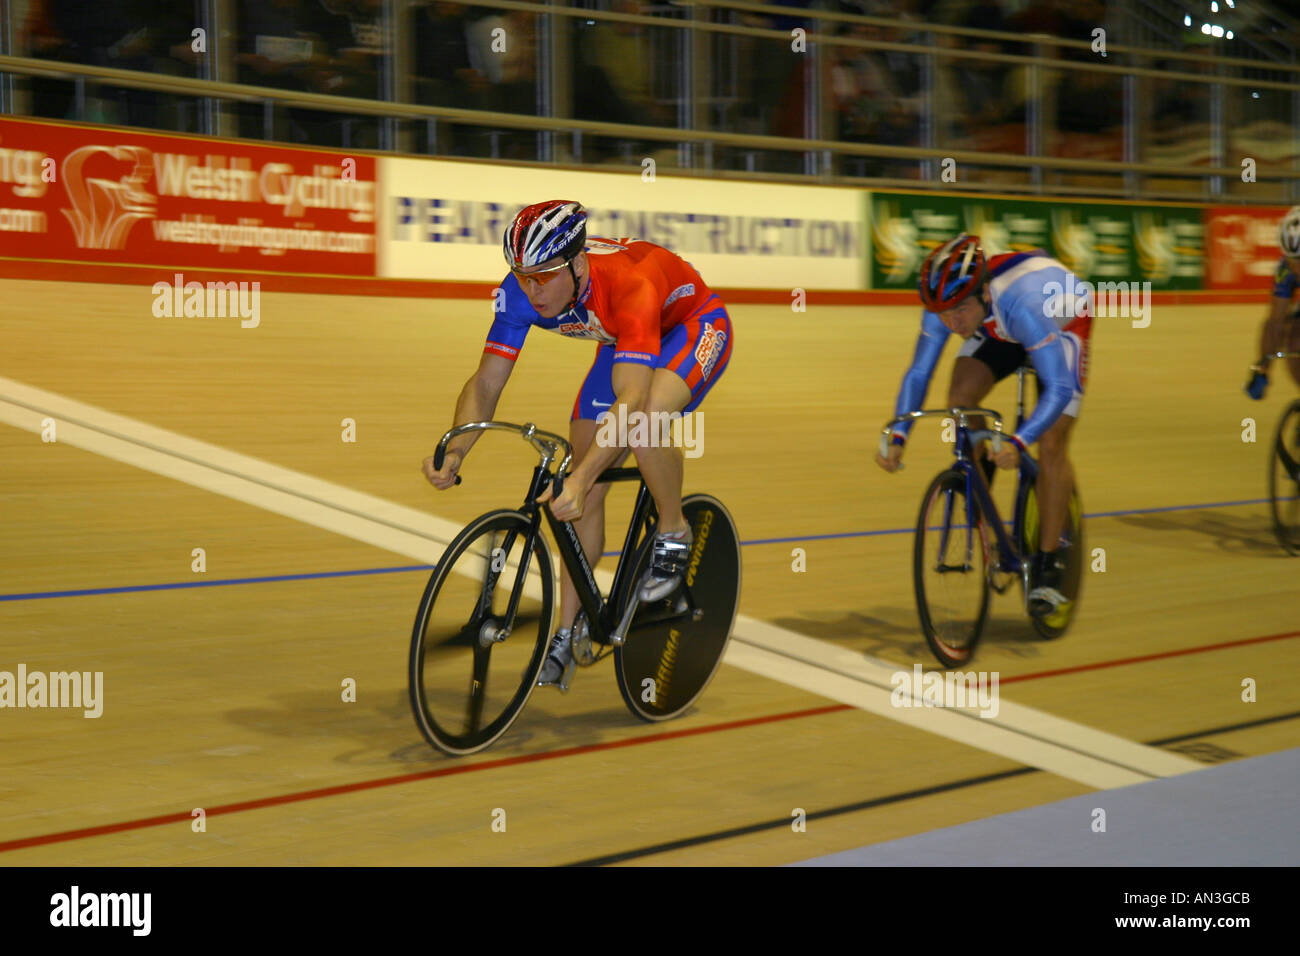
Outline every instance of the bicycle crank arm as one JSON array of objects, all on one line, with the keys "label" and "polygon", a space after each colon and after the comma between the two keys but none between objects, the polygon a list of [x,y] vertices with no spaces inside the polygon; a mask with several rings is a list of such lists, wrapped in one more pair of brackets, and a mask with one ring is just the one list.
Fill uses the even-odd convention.
[{"label": "bicycle crank arm", "polygon": [[639,588],[634,587],[627,607],[618,625],[610,636],[610,643],[615,646],[620,646],[624,644],[631,621],[640,605]]}]

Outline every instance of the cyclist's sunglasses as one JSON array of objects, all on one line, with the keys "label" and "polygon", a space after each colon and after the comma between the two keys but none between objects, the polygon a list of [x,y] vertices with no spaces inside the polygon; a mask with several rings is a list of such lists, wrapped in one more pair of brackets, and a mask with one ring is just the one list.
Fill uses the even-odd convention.
[{"label": "cyclist's sunglasses", "polygon": [[512,266],[511,271],[521,284],[526,279],[532,280],[540,286],[546,285],[558,276],[568,265],[569,259],[549,269],[530,272],[525,272]]}]

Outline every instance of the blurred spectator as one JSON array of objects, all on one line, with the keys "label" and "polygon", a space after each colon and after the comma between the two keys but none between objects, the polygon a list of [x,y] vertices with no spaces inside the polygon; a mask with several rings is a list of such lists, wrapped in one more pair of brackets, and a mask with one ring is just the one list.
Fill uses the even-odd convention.
[{"label": "blurred spectator", "polygon": [[[1009,111],[1004,92],[1008,68],[1003,62],[968,59],[955,60],[956,83],[963,93],[965,118],[971,127],[996,125],[1007,120]],[[975,0],[952,11],[951,25],[978,29],[1002,31],[1008,27],[999,0]],[[1000,54],[1008,52],[1001,40],[965,37],[960,40],[960,48],[982,53]]]},{"label": "blurred spectator", "polygon": [[[790,40],[785,37],[774,39],[739,35],[730,41],[735,44],[738,89],[729,91],[733,99],[739,132],[803,136],[803,114],[802,87],[807,56],[792,50]],[[788,36],[794,28],[811,29],[811,21],[794,19],[787,16],[769,17],[741,11],[739,25],[778,30]],[[783,4],[787,6],[807,6],[807,0]],[[798,90],[798,97],[791,98],[788,94],[792,87]]]},{"label": "blurred spectator", "polygon": [[[511,112],[538,115],[538,88],[536,39],[538,31],[535,14],[523,11],[510,11],[506,16],[506,49],[494,55],[499,67],[499,80],[491,89],[489,95],[489,108],[502,112]],[[502,147],[499,154],[506,158],[525,159],[535,157],[537,133],[529,131],[509,130],[501,133]]]},{"label": "blurred spectator", "polygon": [[[835,118],[834,137],[849,142],[863,142],[894,146],[914,145],[918,142],[920,73],[913,57],[899,52],[891,62],[889,52],[859,47],[837,45],[829,48],[827,60],[829,71],[827,87]],[[872,157],[854,157],[846,160],[846,171],[865,176],[897,175],[903,172],[897,161]],[[849,39],[899,42],[900,30],[866,24],[842,25],[837,33]]]},{"label": "blurred spectator", "polygon": [[[371,99],[384,98],[383,80],[387,53],[384,38],[381,0],[240,0],[238,11],[238,53],[236,57],[239,81],[281,89]],[[327,146],[373,148],[378,145],[378,118],[370,116],[350,116],[333,111],[295,108],[278,112],[287,128],[271,131],[274,137]],[[245,104],[239,108],[242,135],[261,136],[263,111],[261,104]]]},{"label": "blurred spectator", "polygon": [[[194,75],[194,54],[188,49],[192,20],[165,0],[31,0],[24,30],[33,57],[111,68],[178,75]],[[176,126],[177,98],[150,91],[114,87],[86,80],[84,110],[79,117],[74,82],[33,77],[30,82],[33,115],[145,127]]]},{"label": "blurred spectator", "polygon": [[[654,102],[654,65],[649,26],[638,23],[596,20],[574,33],[573,100],[574,116],[581,119],[638,125],[673,126],[676,118],[671,105]],[[651,153],[660,148],[660,143],[623,140],[618,143],[606,140],[592,144],[597,156],[608,157],[615,155],[615,146],[636,153]],[[610,13],[647,16],[650,8],[641,0],[612,0]]]},{"label": "blurred spectator", "polygon": [[[308,77],[314,69],[326,63],[325,49],[318,36],[304,27],[305,13],[303,0],[240,0],[236,14],[237,31],[236,76],[239,83],[301,92],[308,89]],[[261,103],[240,103],[236,106],[240,136],[259,138],[263,135],[265,111]],[[303,140],[305,135],[289,135],[284,127],[288,114],[280,111],[281,128],[269,130],[271,138]]]},{"label": "blurred spectator", "polygon": [[469,53],[469,26],[473,19],[482,18],[470,14],[476,9],[457,3],[436,0],[414,13],[414,46],[412,62],[416,85],[416,101],[421,104],[475,108],[488,86],[487,78],[471,65]]},{"label": "blurred spectator", "polygon": [[[1053,117],[1055,129],[1063,132],[1101,133],[1123,120],[1118,108],[1122,101],[1122,82],[1118,76],[1096,70],[1072,70],[1063,75],[1055,71],[1056,110]],[[1044,0],[1027,12],[1027,18],[1042,17],[1053,35],[1068,40],[1092,42],[1094,29],[1105,27],[1106,6],[1103,0]],[[1088,48],[1048,44],[1045,53],[1069,61],[1098,62],[1099,57]]]}]

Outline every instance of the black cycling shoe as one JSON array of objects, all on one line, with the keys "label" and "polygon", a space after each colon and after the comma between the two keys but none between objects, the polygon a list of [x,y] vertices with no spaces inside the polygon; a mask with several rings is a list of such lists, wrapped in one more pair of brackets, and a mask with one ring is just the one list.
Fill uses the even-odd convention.
[{"label": "black cycling shoe", "polygon": [[1030,576],[1030,589],[1028,597],[1028,611],[1031,616],[1037,619],[1048,617],[1069,602],[1061,590],[1061,581],[1064,569],[1058,550],[1051,552],[1039,552],[1034,555]]},{"label": "black cycling shoe", "polygon": [[655,534],[651,566],[640,582],[639,598],[642,602],[651,603],[667,597],[679,586],[688,563],[693,544],[693,536],[689,527],[685,531],[671,535]]}]

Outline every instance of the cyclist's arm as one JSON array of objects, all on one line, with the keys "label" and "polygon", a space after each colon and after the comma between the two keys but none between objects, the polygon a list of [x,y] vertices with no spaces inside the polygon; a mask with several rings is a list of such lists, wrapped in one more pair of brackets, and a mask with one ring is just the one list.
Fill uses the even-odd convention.
[{"label": "cyclist's arm", "polygon": [[[933,312],[923,311],[921,329],[916,345],[912,362],[903,378],[895,406],[895,416],[918,410],[922,407],[935,369],[950,332]],[[906,422],[895,426],[893,431],[894,443],[899,444],[905,442],[913,423]]]},{"label": "cyclist's arm", "polygon": [[[479,367],[466,383],[458,397],[452,428],[472,421],[486,421],[492,418],[500,396],[509,378],[535,315],[513,275],[508,275],[499,286],[504,293],[504,309],[498,312],[487,335]],[[475,431],[449,441],[448,451],[457,453],[462,459],[482,432]]]},{"label": "cyclist's arm", "polygon": [[[513,370],[514,361],[490,351],[486,351],[482,354],[479,367],[467,381],[458,398],[452,428],[474,421],[487,421],[492,419],[501,394]],[[448,444],[448,452],[456,452],[462,459],[483,432],[475,431],[455,437]]]},{"label": "cyclist's arm", "polygon": [[1271,361],[1266,355],[1280,350],[1285,338],[1283,331],[1286,319],[1292,314],[1292,297],[1298,281],[1283,259],[1279,265],[1267,315],[1260,332],[1259,363],[1261,371],[1267,371]]},{"label": "cyclist's arm", "polygon": [[[1011,439],[1022,452],[1033,444],[1054,424],[1074,397],[1074,375],[1070,370],[1060,330],[1055,321],[1044,316],[1041,301],[1027,296],[1007,309],[1005,323],[1013,338],[1023,344],[1040,383],[1039,398],[1033,412]],[[1090,300],[1085,307],[1091,308]]]}]

